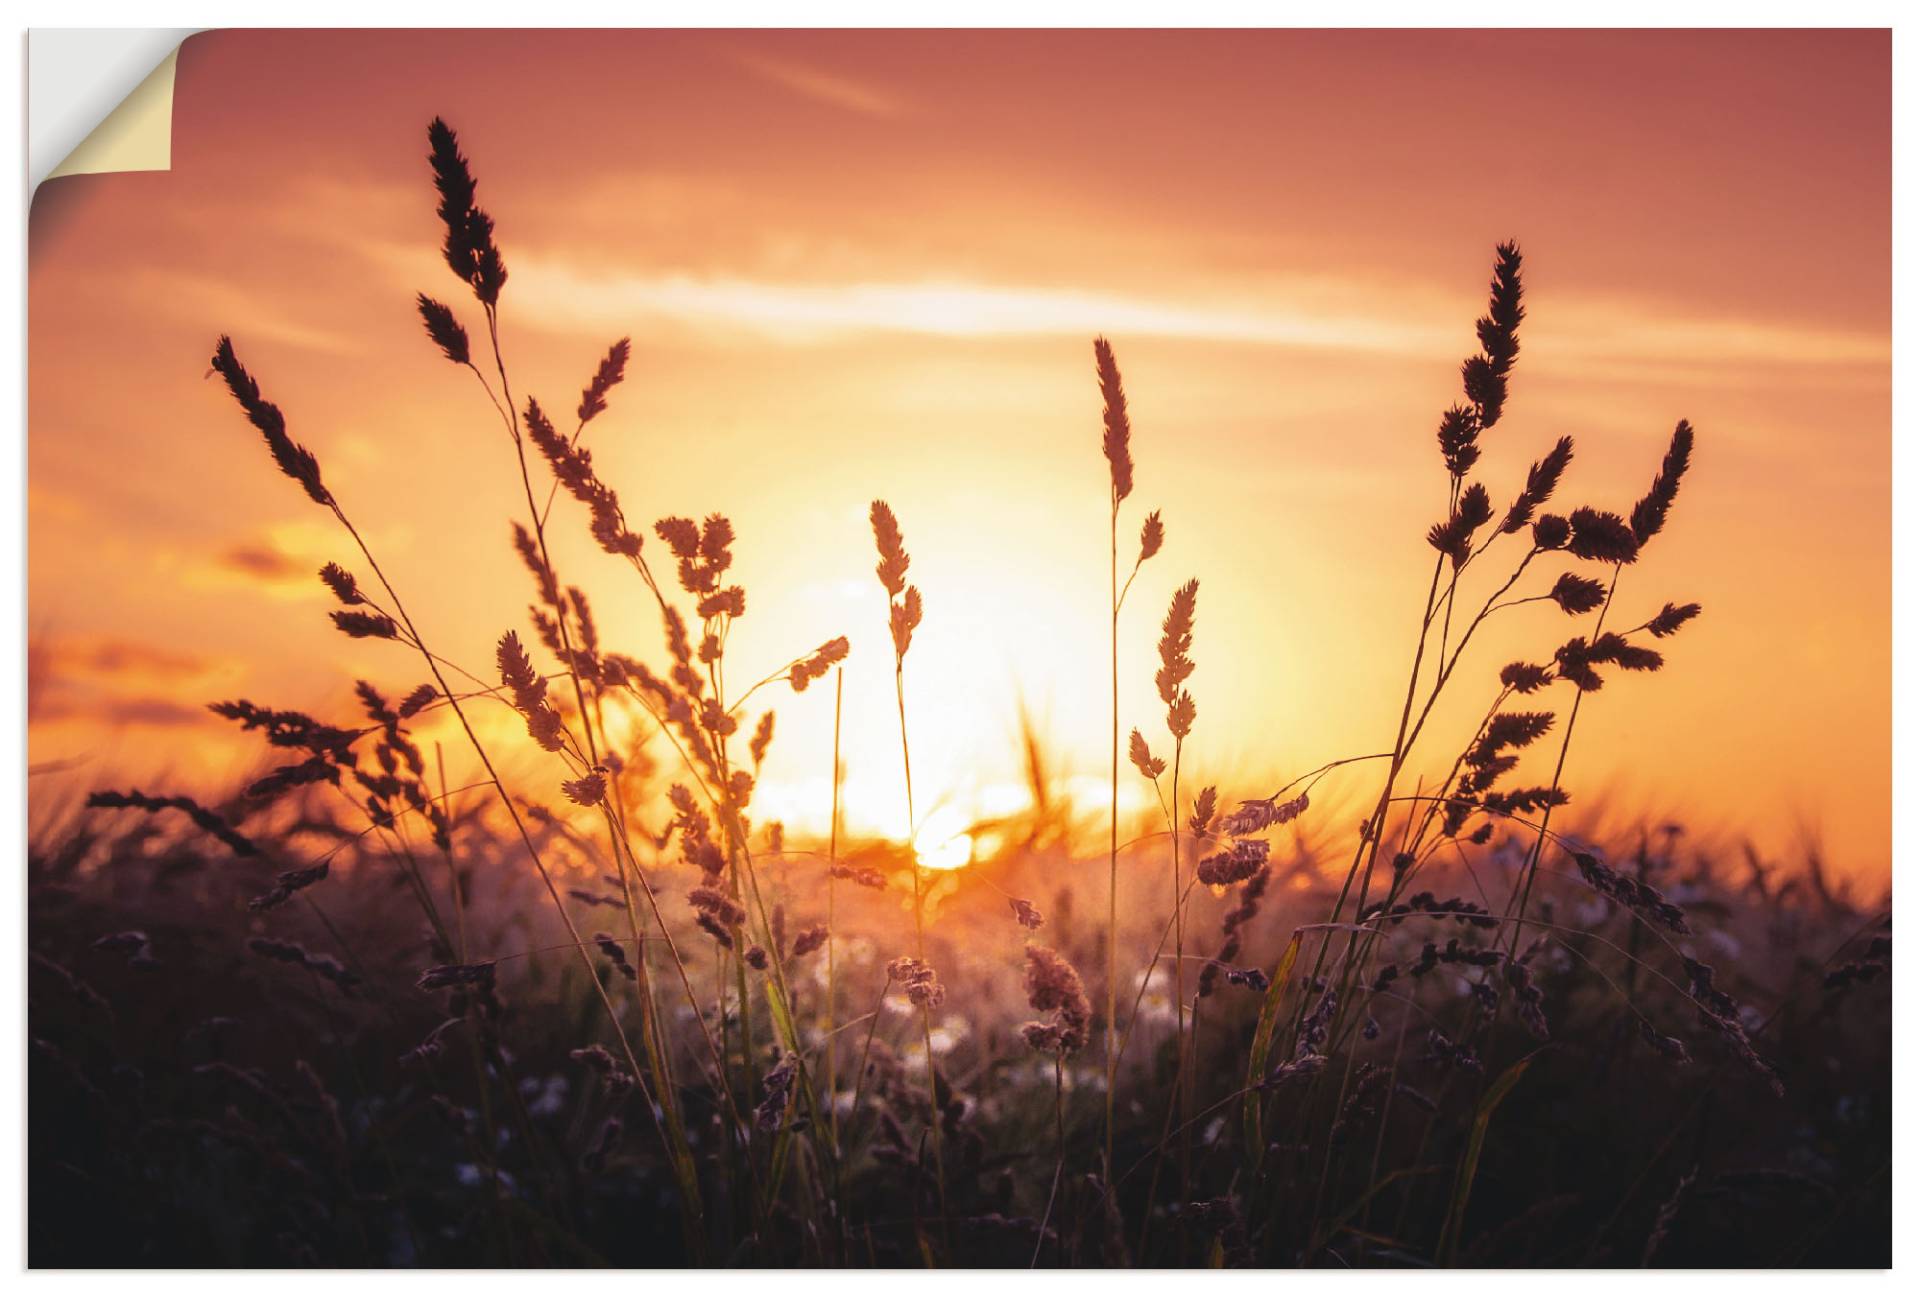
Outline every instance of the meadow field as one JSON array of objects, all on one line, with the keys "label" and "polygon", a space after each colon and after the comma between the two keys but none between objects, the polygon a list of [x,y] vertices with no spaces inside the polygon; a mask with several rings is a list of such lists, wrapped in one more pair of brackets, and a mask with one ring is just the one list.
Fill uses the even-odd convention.
[{"label": "meadow field", "polygon": [[[338,554],[311,578],[332,603],[306,640],[317,664],[348,638],[390,653],[347,711],[315,715],[273,698],[194,698],[258,748],[254,774],[209,797],[180,752],[181,786],[98,781],[53,762],[31,774],[29,1240],[33,1265],[1073,1267],[1886,1266],[1891,1253],[1891,891],[1806,851],[1778,859],[1726,829],[1619,805],[1568,776],[1582,716],[1661,675],[1712,675],[1689,638],[1715,602],[1662,576],[1663,533],[1715,456],[1715,432],[1673,412],[1645,437],[1643,487],[1620,500],[1585,496],[1575,438],[1514,430],[1526,405],[1527,263],[1513,242],[1493,247],[1482,311],[1459,321],[1459,374],[1391,467],[1429,492],[1425,514],[1377,518],[1428,582],[1378,690],[1398,720],[1369,751],[1330,752],[1279,782],[1190,760],[1196,731],[1261,736],[1286,723],[1190,685],[1223,617],[1208,570],[1175,573],[1167,605],[1146,607],[1136,577],[1161,573],[1184,519],[1160,512],[1128,398],[1124,337],[1088,339],[1085,490],[1107,502],[1103,568],[1055,575],[1106,600],[1107,652],[1083,664],[1112,705],[1054,721],[1099,736],[1107,765],[1092,796],[1032,725],[1019,738],[1026,793],[1013,810],[925,832],[939,789],[914,788],[915,758],[941,738],[914,715],[915,632],[953,607],[916,561],[915,519],[849,461],[836,472],[867,505],[873,544],[841,565],[871,591],[865,616],[776,660],[740,660],[729,632],[757,606],[734,572],[734,551],[778,544],[786,520],[694,510],[595,461],[596,420],[622,398],[635,351],[622,337],[583,375],[526,374],[514,364],[512,238],[482,207],[468,143],[435,118],[418,203],[434,211],[453,287],[418,294],[419,366],[455,366],[488,437],[459,472],[510,477],[518,507],[500,526],[523,575],[483,591],[499,630],[491,645],[443,644],[381,560],[393,519],[363,516],[243,330],[206,320],[208,378],[231,399],[210,444],[255,466],[258,492],[331,535]],[[895,832],[843,827],[841,717],[852,641],[889,652],[895,734],[860,759],[901,771]],[[819,761],[826,831],[791,831],[754,801],[781,713],[802,707],[836,719]],[[556,537],[589,535],[621,580],[590,583],[555,562]],[[641,607],[658,640],[611,643],[595,609]],[[1488,472],[1482,443],[1536,439],[1518,476]],[[1130,715],[1122,675],[1152,676],[1154,707]],[[454,472],[411,484],[422,500],[463,492]],[[715,464],[703,497],[725,500],[728,466]]]}]

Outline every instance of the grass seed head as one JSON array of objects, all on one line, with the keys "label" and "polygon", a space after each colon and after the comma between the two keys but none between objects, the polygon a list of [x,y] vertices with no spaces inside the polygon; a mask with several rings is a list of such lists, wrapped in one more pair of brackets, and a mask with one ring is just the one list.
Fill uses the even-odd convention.
[{"label": "grass seed head", "polygon": [[1130,452],[1130,423],[1122,380],[1111,346],[1103,336],[1093,340],[1097,376],[1103,401],[1103,423],[1102,448],[1110,468],[1110,484],[1114,508],[1131,494],[1133,487],[1133,464]]}]

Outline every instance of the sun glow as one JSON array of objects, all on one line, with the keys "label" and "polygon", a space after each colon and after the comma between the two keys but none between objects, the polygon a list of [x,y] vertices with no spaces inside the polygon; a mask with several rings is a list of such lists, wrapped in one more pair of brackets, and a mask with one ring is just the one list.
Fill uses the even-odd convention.
[{"label": "sun glow", "polygon": [[975,840],[967,830],[967,820],[953,807],[941,807],[929,814],[914,838],[915,857],[920,866],[927,869],[946,871],[958,870],[971,863],[974,857]]}]

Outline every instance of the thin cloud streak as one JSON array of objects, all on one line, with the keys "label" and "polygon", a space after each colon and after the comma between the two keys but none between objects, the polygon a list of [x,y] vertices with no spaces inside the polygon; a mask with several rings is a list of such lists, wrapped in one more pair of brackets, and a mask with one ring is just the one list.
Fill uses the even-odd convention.
[{"label": "thin cloud streak", "polygon": [[1081,336],[1104,331],[1150,336],[1246,342],[1307,348],[1399,353],[1416,352],[1440,340],[1437,330],[1365,318],[1164,302],[1081,290],[996,286],[948,280],[827,285],[774,283],[735,277],[660,276],[587,274],[521,255],[518,309],[524,319],[560,330],[658,319],[700,327],[750,330],[781,342],[814,343],[879,332],[961,337]]},{"label": "thin cloud streak", "polygon": [[[1457,328],[1396,320],[1381,314],[1334,313],[1315,309],[1163,300],[1082,290],[991,285],[952,280],[797,285],[728,276],[585,274],[561,262],[521,256],[516,308],[528,322],[569,334],[587,326],[633,328],[654,321],[714,330],[749,330],[771,340],[798,345],[828,343],[854,336],[891,333],[971,338],[1119,334],[1384,355],[1421,355],[1450,343]],[[1566,371],[1590,368],[1609,374],[1628,363],[1669,370],[1682,366],[1886,367],[1891,357],[1885,336],[1673,315],[1617,302],[1563,302],[1553,325],[1540,328],[1530,349],[1538,362]]]},{"label": "thin cloud streak", "polygon": [[872,117],[891,117],[903,111],[903,104],[894,97],[860,82],[798,62],[745,51],[732,51],[729,56],[734,63],[752,75],[814,101]]},{"label": "thin cloud streak", "polygon": [[279,311],[243,282],[151,264],[125,273],[100,272],[96,280],[106,291],[117,291],[125,301],[143,304],[172,319],[199,325],[214,319],[246,319],[251,335],[331,356],[353,355],[362,350],[362,344],[350,336],[310,326]]}]

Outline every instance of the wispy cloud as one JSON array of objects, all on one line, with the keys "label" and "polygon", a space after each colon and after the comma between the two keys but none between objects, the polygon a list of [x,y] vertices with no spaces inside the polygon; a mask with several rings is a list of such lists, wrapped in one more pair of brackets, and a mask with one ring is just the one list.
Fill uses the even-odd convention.
[{"label": "wispy cloud", "polygon": [[175,682],[202,677],[214,671],[218,664],[198,654],[124,638],[106,637],[94,639],[64,639],[50,646],[51,657],[66,667],[83,673],[119,677],[131,676],[158,682]]},{"label": "wispy cloud", "polygon": [[347,355],[361,350],[361,344],[351,337],[301,323],[256,292],[249,292],[229,282],[194,272],[155,266],[144,266],[102,277],[113,290],[159,314],[207,328],[221,321],[243,320],[251,336],[330,355]]},{"label": "wispy cloud", "polygon": [[[987,284],[956,279],[831,284],[782,282],[748,277],[585,272],[564,261],[522,254],[515,283],[521,316],[552,331],[644,329],[650,324],[718,331],[748,331],[778,343],[819,344],[865,334],[911,334],[959,337],[1085,336],[1100,332],[1351,353],[1445,355],[1463,345],[1456,303],[1441,311],[1407,307],[1419,294],[1383,296],[1377,284],[1334,296],[1320,289],[1298,304],[1288,304],[1284,288],[1267,300],[1163,298],[1086,289]],[[1565,300],[1529,334],[1529,360],[1556,371],[1601,376],[1645,371],[1650,378],[1688,368],[1793,366],[1885,367],[1891,350],[1885,334],[1678,314],[1647,303]],[[1363,304],[1359,310],[1329,307],[1329,299]]]},{"label": "wispy cloud", "polygon": [[31,725],[63,724],[76,721],[113,725],[179,726],[205,722],[205,710],[179,697],[182,691],[232,671],[232,664],[196,653],[132,638],[107,635],[58,638],[36,642],[31,659],[28,710]]},{"label": "wispy cloud", "polygon": [[229,548],[216,558],[219,564],[243,576],[257,578],[266,582],[276,582],[308,577],[310,573],[307,564],[266,544],[243,543]]},{"label": "wispy cloud", "polygon": [[1397,352],[1413,350],[1444,340],[1435,330],[1385,319],[1237,305],[1166,301],[1086,290],[981,284],[955,280],[800,285],[742,278],[588,273],[523,254],[518,309],[549,328],[567,329],[654,320],[706,328],[749,329],[788,343],[820,342],[865,333],[904,333],[961,337],[1081,335],[1102,331],[1328,349]]},{"label": "wispy cloud", "polygon": [[859,81],[787,58],[778,58],[757,52],[737,50],[729,52],[728,58],[752,75],[809,99],[853,112],[875,117],[892,117],[904,110],[904,103],[894,96]]},{"label": "wispy cloud", "polygon": [[297,520],[273,524],[261,535],[243,538],[212,553],[164,554],[162,561],[190,586],[214,588],[241,586],[278,599],[300,601],[325,598],[315,574],[334,552],[333,538],[321,525]]},{"label": "wispy cloud", "polygon": [[32,708],[31,722],[35,724],[62,724],[78,720],[112,726],[144,726],[168,728],[209,724],[209,714],[202,708],[164,696],[100,696],[84,697],[73,693],[62,692],[36,699]]}]

